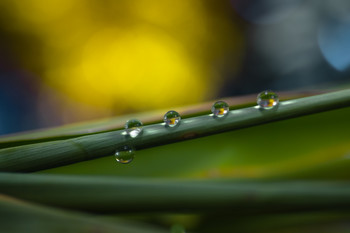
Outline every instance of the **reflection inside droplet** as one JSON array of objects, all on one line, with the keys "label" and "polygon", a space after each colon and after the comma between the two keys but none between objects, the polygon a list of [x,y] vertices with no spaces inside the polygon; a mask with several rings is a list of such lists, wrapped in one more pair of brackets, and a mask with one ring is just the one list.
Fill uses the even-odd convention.
[{"label": "reflection inside droplet", "polygon": [[179,113],[175,111],[168,111],[164,116],[163,120],[164,120],[165,125],[169,127],[174,127],[180,123],[181,119],[181,117]]},{"label": "reflection inside droplet", "polygon": [[136,119],[130,119],[132,120],[128,120],[125,125],[125,131],[130,137],[134,138],[141,134],[142,132],[142,126],[143,126],[142,122]]},{"label": "reflection inside droplet", "polygon": [[267,109],[271,109],[278,105],[279,101],[278,95],[275,93],[269,90],[267,90],[258,94],[257,99],[257,103],[260,108]]},{"label": "reflection inside droplet", "polygon": [[222,101],[218,101],[214,103],[211,109],[211,110],[215,117],[222,117],[228,114],[229,110],[229,106],[226,102]]},{"label": "reflection inside droplet", "polygon": [[130,146],[124,145],[116,150],[115,157],[116,161],[123,164],[127,164],[133,161],[135,154],[135,150]]}]

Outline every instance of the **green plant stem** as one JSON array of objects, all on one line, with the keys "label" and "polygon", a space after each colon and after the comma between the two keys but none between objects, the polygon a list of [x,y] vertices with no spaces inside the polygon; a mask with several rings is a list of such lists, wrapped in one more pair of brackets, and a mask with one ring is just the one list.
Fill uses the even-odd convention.
[{"label": "green plant stem", "polygon": [[[156,110],[133,114],[125,115],[109,118],[97,120],[90,122],[84,122],[65,125],[49,129],[42,129],[11,135],[0,135],[0,149],[4,148],[49,141],[60,140],[84,136],[99,133],[108,132],[120,129],[124,127],[126,121],[132,118],[140,119],[145,124],[152,124],[161,122],[161,117],[167,110]],[[197,116],[203,114],[209,113],[211,108],[212,102],[207,102],[196,105],[177,108],[175,109],[184,116],[188,117]],[[231,110],[241,108],[253,106],[257,95],[248,95],[244,96],[240,96],[222,99],[231,105]],[[319,91],[295,91],[293,92],[283,92],[279,93],[282,99],[294,99],[323,93]]]},{"label": "green plant stem", "polygon": [[127,222],[119,220],[111,222],[107,221],[99,220],[89,215],[61,210],[55,208],[36,205],[22,201],[0,194],[0,231],[5,233],[21,233],[25,232],[46,233],[48,232],[53,233],[81,233],[92,232],[115,233],[164,233],[169,231],[162,230],[156,227],[146,225],[133,222]]},{"label": "green plant stem", "polygon": [[105,213],[116,213],[162,211],[221,211],[242,212],[250,210],[263,210],[324,209],[348,209],[350,205],[350,182],[290,181],[285,182],[277,181],[253,182],[209,180],[205,181],[185,181],[163,180],[121,178],[109,177],[92,177],[64,176],[29,174],[1,173],[0,178],[0,192],[18,198],[39,203],[78,210]]},{"label": "green plant stem", "polygon": [[19,146],[0,150],[0,171],[18,171],[25,172],[36,171],[56,167],[91,159],[114,154],[116,149],[124,145],[130,145],[137,149],[141,149],[180,141],[219,133],[285,119],[297,117],[350,106],[350,89],[341,91],[281,102],[278,107],[270,110],[259,109],[258,107],[252,107],[234,110],[230,111],[227,116],[219,119],[215,118],[209,114],[191,118],[183,119],[178,127],[168,128],[161,124],[146,125],[143,129],[143,134],[136,138],[131,138],[125,135],[123,130],[109,132],[62,140]]}]

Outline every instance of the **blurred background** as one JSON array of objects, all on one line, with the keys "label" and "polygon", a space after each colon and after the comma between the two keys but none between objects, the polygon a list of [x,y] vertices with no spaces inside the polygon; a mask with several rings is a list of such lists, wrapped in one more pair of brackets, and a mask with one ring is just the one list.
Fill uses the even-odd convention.
[{"label": "blurred background", "polygon": [[340,87],[350,83],[350,0],[257,0],[253,1],[237,0],[214,1],[210,0],[173,1],[139,0],[132,1],[94,0],[1,0],[0,5],[0,134],[5,134],[143,111],[172,108],[230,96],[256,93],[266,89],[281,90],[309,90]]}]

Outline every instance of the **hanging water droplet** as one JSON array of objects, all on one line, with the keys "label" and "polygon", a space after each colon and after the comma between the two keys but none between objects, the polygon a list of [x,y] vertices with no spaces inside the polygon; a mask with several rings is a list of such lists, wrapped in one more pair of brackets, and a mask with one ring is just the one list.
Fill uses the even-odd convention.
[{"label": "hanging water droplet", "polygon": [[128,120],[125,125],[125,131],[130,137],[134,138],[141,134],[142,132],[142,126],[143,126],[142,122],[136,119],[130,119],[132,120]]},{"label": "hanging water droplet", "polygon": [[211,109],[211,110],[215,117],[222,117],[228,114],[229,110],[229,106],[226,102],[222,101],[218,101],[214,103]]},{"label": "hanging water droplet", "polygon": [[163,119],[166,125],[166,126],[170,127],[174,127],[180,123],[181,119],[181,117],[179,113],[175,111],[168,111],[164,116],[164,118]]},{"label": "hanging water droplet", "polygon": [[279,101],[278,95],[275,93],[269,90],[268,90],[261,92],[257,97],[257,103],[259,106],[260,107],[264,109],[269,109],[273,108],[278,105]]},{"label": "hanging water droplet", "polygon": [[125,145],[119,148],[118,148],[115,154],[116,161],[123,164],[127,164],[134,160],[135,152],[133,148],[129,146]]}]

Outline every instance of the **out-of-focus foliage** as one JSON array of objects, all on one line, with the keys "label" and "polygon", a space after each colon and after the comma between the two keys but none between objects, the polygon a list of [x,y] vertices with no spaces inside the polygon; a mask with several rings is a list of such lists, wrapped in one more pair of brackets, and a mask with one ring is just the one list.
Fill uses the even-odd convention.
[{"label": "out-of-focus foliage", "polygon": [[[226,53],[235,53],[239,58],[242,42],[241,35],[231,19],[230,12],[225,5],[207,1],[148,1],[144,0],[132,1],[106,1],[65,0],[43,1],[39,0],[17,1],[2,1],[2,22],[8,33],[15,37],[33,37],[34,43],[19,45],[13,42],[11,46],[19,46],[20,50],[21,60],[29,70],[35,70],[42,80],[42,98],[52,98],[52,90],[62,97],[63,110],[72,108],[81,109],[72,114],[103,116],[121,113],[132,110],[142,110],[177,106],[189,103],[195,103],[214,97],[223,84],[223,79],[216,71],[214,66],[219,65]],[[229,65],[235,67],[235,62]]]},{"label": "out-of-focus foliage", "polygon": [[54,1],[34,0],[2,0],[0,7],[0,134],[8,133],[136,112],[160,109],[175,109],[179,106],[230,96],[257,93],[267,88],[277,91],[302,89],[311,90],[333,87],[349,83],[350,67],[349,47],[347,43],[350,38],[350,19],[348,15],[350,4],[347,0],[328,0],[320,1],[298,0],[262,0],[256,1],[234,0],[215,1],[205,0],[155,1],[137,0],[133,1],[91,0]]}]

